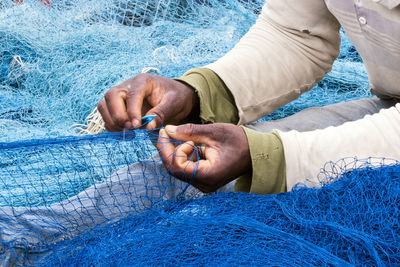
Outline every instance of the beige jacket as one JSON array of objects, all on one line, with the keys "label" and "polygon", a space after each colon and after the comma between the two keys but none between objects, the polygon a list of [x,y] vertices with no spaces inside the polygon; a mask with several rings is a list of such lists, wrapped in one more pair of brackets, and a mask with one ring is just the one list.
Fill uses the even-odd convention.
[{"label": "beige jacket", "polygon": [[[244,124],[255,120],[271,112],[277,108],[295,99],[302,93],[310,89],[328,72],[339,53],[340,39],[339,30],[341,25],[362,57],[368,71],[372,92],[379,96],[400,99],[400,0],[305,0],[301,1],[281,0],[268,0],[257,22],[232,50],[216,62],[207,66],[223,80],[232,93],[239,112],[239,124]],[[303,182],[306,176],[310,181],[317,181],[317,175],[324,162],[350,156],[383,156],[400,158],[400,145],[400,106],[358,122],[360,126],[342,126],[313,133],[279,132],[284,146],[287,170],[288,190],[297,182]],[[358,144],[343,142],[353,148],[342,151],[343,145],[335,143],[338,147],[334,149],[330,149],[332,143],[328,145],[324,142],[346,139],[348,134],[356,134],[351,141]],[[310,164],[302,165],[304,157],[309,157]],[[386,138],[381,142],[377,140],[377,135]]]}]

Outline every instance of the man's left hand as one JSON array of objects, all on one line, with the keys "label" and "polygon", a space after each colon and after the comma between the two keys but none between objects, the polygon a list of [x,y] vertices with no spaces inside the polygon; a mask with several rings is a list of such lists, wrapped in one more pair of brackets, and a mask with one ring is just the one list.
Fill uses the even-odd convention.
[{"label": "man's left hand", "polygon": [[[251,158],[247,138],[243,129],[235,125],[222,123],[204,125],[188,124],[177,126],[168,125],[165,129],[160,129],[157,148],[165,166],[170,174],[180,179],[191,183],[203,192],[212,192],[242,175],[251,171]],[[184,142],[176,147],[169,138]],[[196,148],[201,152],[196,154]]]}]

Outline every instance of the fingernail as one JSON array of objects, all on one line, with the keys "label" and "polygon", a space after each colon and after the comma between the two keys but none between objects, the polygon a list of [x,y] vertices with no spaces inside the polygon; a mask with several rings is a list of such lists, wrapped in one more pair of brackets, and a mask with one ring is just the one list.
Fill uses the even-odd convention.
[{"label": "fingernail", "polygon": [[167,125],[165,128],[165,129],[168,134],[168,135],[175,134],[176,132],[177,126],[171,125]]},{"label": "fingernail", "polygon": [[187,144],[193,147],[195,145],[193,141],[190,141],[186,142]]},{"label": "fingernail", "polygon": [[166,136],[166,133],[164,129],[160,129],[159,134],[159,136]]},{"label": "fingernail", "polygon": [[150,122],[148,125],[147,123],[146,129],[151,130],[155,128],[156,128],[156,123],[157,122],[154,121]]},{"label": "fingernail", "polygon": [[135,119],[136,120],[133,120],[132,124],[134,128],[136,128],[140,126],[139,124],[139,120]]}]

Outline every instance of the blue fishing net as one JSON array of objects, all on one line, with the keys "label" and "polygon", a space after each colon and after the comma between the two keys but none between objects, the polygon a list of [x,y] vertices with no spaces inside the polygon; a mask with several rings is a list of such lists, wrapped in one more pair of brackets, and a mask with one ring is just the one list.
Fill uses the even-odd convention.
[{"label": "blue fishing net", "polygon": [[79,236],[95,227],[108,225],[128,216],[166,207],[170,204],[185,199],[200,197],[201,193],[187,183],[170,176],[155,152],[152,142],[157,140],[159,134],[142,130],[131,132],[50,139],[0,143],[0,237],[0,261],[6,264],[31,265],[54,249],[61,241]]},{"label": "blue fishing net", "polygon": [[156,155],[150,157],[147,153],[155,149],[144,145],[158,136],[145,130],[132,133],[107,134],[99,136],[91,136],[50,139],[46,142],[29,141],[1,144],[2,162],[0,180],[3,187],[0,210],[1,251],[0,258],[6,264],[50,266],[205,265],[260,264],[283,265],[392,265],[400,264],[399,252],[400,244],[399,228],[400,222],[398,203],[400,199],[400,163],[395,160],[372,158],[361,160],[350,158],[325,165],[319,176],[322,188],[306,188],[299,185],[291,192],[265,196],[237,193],[205,195],[188,184],[170,176]]},{"label": "blue fishing net", "polygon": [[5,143],[0,143],[0,160],[1,164],[0,173],[1,178],[0,187],[0,206],[25,207],[47,206],[62,201],[79,193],[91,185],[102,182],[114,172],[131,164],[148,159],[157,151],[149,140],[150,136],[138,131],[134,133],[125,133],[93,135],[78,137],[65,137],[54,139],[44,139]]},{"label": "blue fishing net", "polygon": [[243,265],[302,266],[394,266],[400,264],[399,194],[400,186],[400,165],[396,165],[376,168],[369,166],[342,173],[339,180],[320,189],[302,188],[283,194],[262,196],[239,193],[227,193],[173,203],[165,208],[150,211],[123,219],[116,224],[96,228],[74,239],[66,241],[56,248],[55,252],[43,260],[41,266],[51,265],[60,266],[126,266],[130,265],[141,266],[161,265],[166,266],[200,266],[204,265],[221,266]]},{"label": "blue fishing net", "polygon": [[[124,0],[103,1],[93,0],[64,0],[45,5],[37,0],[26,0],[20,5],[10,0],[1,1],[0,14],[0,127],[1,132],[0,141],[15,141],[24,139],[56,137],[75,134],[72,126],[77,123],[82,123],[108,89],[141,72],[143,68],[151,67],[159,69],[159,74],[169,77],[178,77],[190,68],[203,66],[216,60],[232,48],[255,21],[262,5],[263,0],[150,0],[146,1]],[[284,117],[311,106],[317,106],[369,96],[367,75],[360,58],[342,31],[341,55],[334,64],[333,71],[311,91],[303,95],[296,101],[276,111],[265,119],[275,119]]]},{"label": "blue fishing net", "polygon": [[[188,184],[172,178],[162,166],[152,142],[157,139],[157,134],[142,131],[94,136],[76,136],[73,125],[83,122],[109,88],[149,68],[167,77],[178,77],[190,68],[203,66],[214,61],[231,49],[255,21],[264,1],[254,0],[110,0],[63,0],[51,2],[32,0],[17,1],[3,0],[0,4],[0,199],[0,260],[2,264],[83,266],[138,265],[228,265],[237,264],[262,265],[343,265],[347,264],[370,265],[400,264],[398,256],[399,224],[399,164],[383,168],[389,162],[353,161],[351,165],[339,163],[324,167],[323,180],[342,179],[321,189],[298,188],[292,192],[271,196],[258,196],[236,193],[204,196]],[[330,73],[311,90],[295,101],[279,109],[261,120],[271,120],[285,117],[305,108],[369,97],[367,73],[359,56],[345,34],[341,31],[341,52]]]}]

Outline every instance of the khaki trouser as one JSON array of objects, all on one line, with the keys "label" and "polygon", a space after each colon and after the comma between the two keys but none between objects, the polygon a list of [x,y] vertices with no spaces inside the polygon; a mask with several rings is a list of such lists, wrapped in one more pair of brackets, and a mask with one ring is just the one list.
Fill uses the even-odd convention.
[{"label": "khaki trouser", "polygon": [[382,109],[390,108],[397,103],[393,100],[382,100],[376,97],[372,97],[348,102],[344,102],[320,107],[312,107],[301,111],[291,116],[281,119],[273,121],[245,125],[250,128],[262,132],[269,132],[275,129],[285,131],[295,130],[301,132],[311,131],[319,129],[323,129],[330,126],[338,126],[346,122],[359,120],[367,115],[371,115],[377,113]]}]

